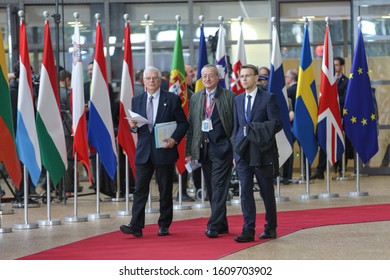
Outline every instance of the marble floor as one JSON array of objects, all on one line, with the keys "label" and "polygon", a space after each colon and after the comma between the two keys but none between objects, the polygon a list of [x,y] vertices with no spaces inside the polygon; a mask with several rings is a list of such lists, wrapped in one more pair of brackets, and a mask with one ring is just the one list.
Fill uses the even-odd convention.
[{"label": "marble floor", "polygon": [[[223,259],[282,260],[386,260],[390,260],[390,221],[380,222],[320,227],[302,230],[227,256]],[[98,219],[86,222],[70,223],[64,221],[65,217],[75,215],[74,198],[69,199],[66,203],[53,201],[50,205],[50,214],[51,220],[59,220],[62,224],[54,226],[41,226],[36,229],[20,230],[12,229],[11,233],[0,233],[0,260],[11,260],[47,249],[97,235],[117,230],[121,224],[128,224],[130,217],[117,215],[117,211],[126,210],[125,202],[104,201],[107,196],[101,195],[100,209],[99,213],[111,215],[109,219]],[[330,180],[330,192],[339,194],[339,197],[332,198],[304,199],[300,196],[308,194],[306,184],[280,185],[280,193],[282,197],[288,197],[289,201],[278,201],[277,206],[279,211],[361,205],[390,203],[390,185],[388,176],[361,176],[359,187],[360,192],[368,192],[368,196],[353,196],[349,194],[358,190],[356,178],[350,176],[348,180]],[[27,219],[23,208],[12,209],[12,204],[4,201],[0,207],[5,211],[13,209],[14,213],[0,216],[1,220],[1,229],[12,228],[17,224],[34,223],[38,220],[46,220],[48,216],[47,205],[43,204],[37,208],[28,208]],[[78,197],[77,212],[79,216],[86,216],[97,212],[96,195],[92,194]],[[210,208],[195,208],[188,210],[174,210],[174,220],[181,220],[209,216]],[[327,191],[326,180],[316,180],[309,183],[309,194],[319,194]],[[240,204],[232,204],[228,209],[228,215],[241,214]],[[158,213],[151,213],[146,215],[146,223],[157,223]],[[257,212],[263,212],[264,208],[261,200],[257,198]],[[86,184],[81,194],[91,193]],[[196,201],[184,204],[191,205],[200,202]],[[2,182],[0,182],[4,190],[9,192]],[[153,202],[152,207],[157,207],[159,203]]]}]

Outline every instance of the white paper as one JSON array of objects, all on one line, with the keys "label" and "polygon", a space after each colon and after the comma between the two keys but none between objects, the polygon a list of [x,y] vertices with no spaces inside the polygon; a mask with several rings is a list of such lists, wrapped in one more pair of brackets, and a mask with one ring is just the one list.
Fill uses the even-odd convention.
[{"label": "white paper", "polygon": [[171,137],[173,133],[176,129],[177,125],[176,121],[171,121],[173,122],[159,123],[155,124],[154,129],[156,148],[162,148],[166,146],[166,143],[162,140],[164,140]]},{"label": "white paper", "polygon": [[128,110],[130,114],[130,118],[128,118],[128,121],[136,121],[137,123],[137,127],[140,127],[145,124],[150,124],[151,122],[145,118],[138,114],[134,112],[129,109],[130,110]]},{"label": "white paper", "polygon": [[191,173],[195,170],[199,168],[200,166],[201,168],[201,165],[197,160],[193,160],[185,164],[185,166],[188,172]]}]

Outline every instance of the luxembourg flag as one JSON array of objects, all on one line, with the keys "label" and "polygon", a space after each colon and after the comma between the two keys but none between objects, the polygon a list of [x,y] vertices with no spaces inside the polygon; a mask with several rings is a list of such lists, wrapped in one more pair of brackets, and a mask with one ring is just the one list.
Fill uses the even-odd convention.
[{"label": "luxembourg flag", "polygon": [[48,20],[45,20],[44,35],[44,45],[43,60],[41,70],[39,93],[36,118],[36,124],[43,166],[46,168],[54,185],[57,185],[67,169],[67,155],[64,132],[60,112],[60,105],[57,81],[50,32],[50,28]]},{"label": "luxembourg flag", "polygon": [[41,172],[41,158],[34,114],[34,107],[32,83],[32,77],[30,65],[28,47],[25,24],[23,19],[21,19],[20,28],[19,51],[20,70],[18,94],[17,115],[17,124],[16,141],[19,158],[29,172],[32,182],[36,186],[38,183]]},{"label": "luxembourg flag", "polygon": [[73,52],[72,75],[71,85],[72,95],[72,126],[74,138],[73,145],[73,153],[77,155],[77,160],[83,163],[87,170],[89,180],[92,184],[92,180],[90,168],[89,157],[87,133],[87,126],[85,108],[83,77],[83,68],[81,50],[81,46],[79,28],[79,24],[77,20],[74,28],[73,45]]},{"label": "luxembourg flag", "polygon": [[272,34],[272,38],[273,46],[271,58],[271,64],[269,86],[269,91],[276,94],[277,99],[283,124],[283,129],[276,134],[276,139],[279,155],[279,168],[283,165],[292,153],[292,139],[291,126],[289,117],[287,92],[284,77],[284,73],[277,30],[276,26],[274,24]]},{"label": "luxembourg flag", "polygon": [[219,78],[219,85],[224,88],[229,88],[228,78],[227,63],[226,51],[225,38],[225,30],[223,26],[223,23],[221,21],[218,36],[218,42],[216,52],[216,66],[218,70]]},{"label": "luxembourg flag", "polygon": [[240,33],[239,38],[237,44],[237,48],[236,55],[233,67],[231,86],[231,90],[237,94],[241,94],[242,93],[246,90],[242,87],[239,76],[242,65],[246,65],[246,56],[244,43],[242,26],[242,22],[240,22]]},{"label": "luxembourg flag", "polygon": [[103,48],[103,41],[100,21],[98,21],[96,28],[96,43],[92,77],[91,86],[90,112],[89,116],[88,137],[90,143],[96,150],[105,169],[112,180],[114,180],[117,167],[117,154],[114,133],[110,102],[107,78],[106,65]]},{"label": "luxembourg flag", "polygon": [[339,105],[337,84],[334,72],[333,59],[333,51],[330,33],[329,30],[329,24],[327,24],[324,42],[322,68],[318,116],[317,135],[319,143],[323,150],[326,152],[328,161],[333,165],[338,159],[340,159],[344,151],[344,134],[342,126],[340,109]]},{"label": "luxembourg flag", "polygon": [[122,80],[121,85],[119,117],[118,136],[118,142],[128,157],[128,158],[134,178],[135,176],[135,140],[132,135],[137,135],[130,132],[130,128],[128,122],[129,117],[130,119],[129,111],[131,108],[132,98],[134,95],[134,75],[132,54],[132,50],[130,38],[130,26],[129,22],[126,22],[124,34],[124,56],[122,72]]}]

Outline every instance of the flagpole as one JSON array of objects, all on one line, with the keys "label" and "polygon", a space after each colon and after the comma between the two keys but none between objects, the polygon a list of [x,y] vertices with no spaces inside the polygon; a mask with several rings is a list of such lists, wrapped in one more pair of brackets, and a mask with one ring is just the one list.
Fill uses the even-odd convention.
[{"label": "flagpole", "polygon": [[[14,224],[13,227],[14,230],[21,230],[34,229],[38,228],[38,223],[29,223],[28,220],[28,172],[26,166],[23,166],[23,172],[24,178],[23,176],[24,190],[24,223],[22,224]],[[23,11],[19,11],[18,13],[21,18],[25,16]]]},{"label": "flagpole", "polygon": [[[358,163],[356,165],[356,191],[354,192],[349,192],[349,196],[352,197],[368,196],[370,194],[367,192],[361,192],[360,189],[360,171],[359,160],[359,156],[357,152],[356,153],[356,158]],[[359,23],[360,25],[360,22]]]},{"label": "flagpole", "polygon": [[[130,216],[131,212],[129,208],[129,162],[129,158],[126,152],[127,151],[124,151],[125,157],[125,210],[119,210],[116,212],[117,216]],[[130,25],[130,18],[129,14],[125,14],[124,13],[123,18],[125,22],[125,29],[127,25]],[[120,132],[118,128],[118,130],[118,144],[119,142],[119,134]],[[121,86],[124,87],[123,83]]]},{"label": "flagpole", "polygon": [[[316,195],[310,194],[310,187],[309,180],[306,180],[306,193],[298,196],[300,197],[297,197],[302,200],[313,199],[318,199],[318,195]],[[309,162],[306,156],[306,178],[310,177],[309,176]]]}]

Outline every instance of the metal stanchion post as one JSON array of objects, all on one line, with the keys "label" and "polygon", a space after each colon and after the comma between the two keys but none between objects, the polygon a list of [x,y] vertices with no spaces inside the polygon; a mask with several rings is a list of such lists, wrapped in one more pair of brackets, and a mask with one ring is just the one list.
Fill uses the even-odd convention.
[{"label": "metal stanchion post", "polygon": [[107,202],[118,202],[125,201],[125,198],[121,198],[120,195],[120,158],[121,149],[119,145],[118,141],[116,141],[118,154],[117,174],[117,178],[116,176],[117,182],[117,188],[115,197],[105,198],[104,201]]},{"label": "metal stanchion post", "polygon": [[116,212],[117,216],[129,216],[131,215],[131,211],[129,209],[129,169],[128,156],[129,155],[125,154],[125,194],[125,210],[120,210]]},{"label": "metal stanchion post", "polygon": [[201,203],[195,204],[192,205],[192,208],[210,208],[210,203],[206,203],[205,200],[205,182],[203,173],[203,169],[202,171],[201,180]]},{"label": "metal stanchion post", "polygon": [[110,214],[106,213],[100,213],[100,172],[99,155],[100,154],[96,153],[96,213],[88,215],[88,220],[103,219],[105,219],[110,218]]},{"label": "metal stanchion post", "polygon": [[183,175],[179,174],[178,178],[178,182],[179,188],[178,186],[179,200],[179,204],[173,205],[173,209],[176,210],[188,210],[192,209],[191,205],[188,205],[182,204],[182,176]]},{"label": "metal stanchion post", "polygon": [[289,197],[286,197],[281,195],[280,186],[280,178],[278,175],[277,180],[277,190],[275,200],[278,202],[285,201],[289,201]]},{"label": "metal stanchion post", "polygon": [[27,169],[24,165],[23,167],[24,177],[24,223],[22,224],[15,224],[13,225],[13,229],[17,230],[21,230],[34,229],[38,228],[38,224],[36,223],[29,223],[28,220],[28,174]]},{"label": "metal stanchion post", "polygon": [[300,147],[300,178],[298,182],[300,184],[304,184],[306,183],[304,167],[304,155],[302,147]]},{"label": "metal stanchion post", "polygon": [[66,216],[64,219],[65,222],[84,222],[88,221],[88,220],[87,216],[78,216],[77,212],[78,208],[77,189],[78,191],[78,178],[77,159],[77,153],[75,153],[74,158],[74,215],[72,216]]},{"label": "metal stanchion post", "polygon": [[319,194],[319,198],[326,198],[339,197],[339,194],[337,193],[332,193],[330,190],[330,177],[329,166],[329,162],[327,159],[326,170],[326,185],[327,189],[325,193],[321,193]]},{"label": "metal stanchion post", "polygon": [[149,185],[149,189],[148,202],[148,206],[149,207],[145,208],[145,213],[151,214],[149,213],[155,213],[159,212],[159,209],[157,208],[152,208],[152,189],[151,185]]},{"label": "metal stanchion post", "polygon": [[46,189],[46,195],[47,203],[46,201],[47,209],[47,220],[38,220],[37,222],[39,226],[47,226],[60,225],[62,221],[58,220],[53,220],[51,217],[51,204],[50,185],[50,179],[49,172],[46,172],[47,179],[46,184],[47,182]]},{"label": "metal stanchion post", "polygon": [[[359,164],[360,163],[356,164],[356,191],[354,192],[349,192],[349,196],[354,197],[364,196],[368,196],[369,195],[368,192],[361,192],[360,189],[360,169]],[[356,153],[356,159],[358,163],[359,158],[358,153]]]},{"label": "metal stanchion post", "polygon": [[[302,200],[309,199],[318,199],[318,195],[311,195],[310,193],[309,180],[306,180],[306,194],[301,195],[300,194],[298,198]],[[307,157],[306,159],[306,178],[310,177],[309,176],[309,165]]]},{"label": "metal stanchion post", "polygon": [[10,228],[2,227],[2,216],[7,214],[13,214],[13,210],[12,209],[12,213],[10,212],[4,212],[4,210],[2,210],[1,205],[1,196],[0,199],[0,233],[8,233],[12,232],[12,229]]}]

